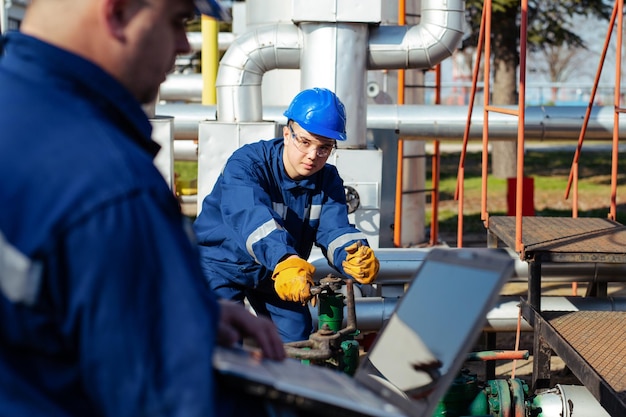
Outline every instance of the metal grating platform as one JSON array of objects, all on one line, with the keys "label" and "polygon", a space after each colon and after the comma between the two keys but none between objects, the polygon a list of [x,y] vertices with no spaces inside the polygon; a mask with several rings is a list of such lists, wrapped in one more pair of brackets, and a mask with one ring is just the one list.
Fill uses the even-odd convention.
[{"label": "metal grating platform", "polygon": [[[607,219],[595,218],[524,217],[522,218],[522,238],[523,248],[522,259],[530,259],[540,254],[544,262],[593,262],[626,263],[626,227],[618,223]],[[512,216],[494,216],[489,218],[488,225],[489,232],[494,235],[509,247],[515,248],[516,219]]]},{"label": "metal grating platform", "polygon": [[623,400],[626,400],[626,312],[583,311],[572,314],[565,314],[553,312],[543,312],[542,314],[560,335],[561,334],[589,365],[619,393]]},{"label": "metal grating platform", "polygon": [[612,415],[626,415],[626,312],[588,311],[565,312],[543,311],[536,316],[540,334],[559,357],[563,359],[574,374],[589,390],[606,410]]},{"label": "metal grating platform", "polygon": [[[541,311],[541,263],[559,262],[574,263],[626,263],[626,226],[608,219],[591,218],[522,217],[522,248],[520,258],[529,263],[528,299],[522,302],[522,315],[534,327],[533,356],[533,389],[549,388],[550,378],[550,357],[552,349],[563,360],[576,376],[612,416],[626,416],[626,312],[585,311],[567,312]],[[488,245],[497,248],[499,240],[514,249],[516,245],[516,218],[512,216],[493,216],[485,222],[488,232]]]}]

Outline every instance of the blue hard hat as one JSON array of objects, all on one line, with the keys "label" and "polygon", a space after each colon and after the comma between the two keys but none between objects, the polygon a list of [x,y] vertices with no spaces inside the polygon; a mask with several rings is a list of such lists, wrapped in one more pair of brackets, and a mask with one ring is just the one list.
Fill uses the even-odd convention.
[{"label": "blue hard hat", "polygon": [[345,107],[336,95],[330,90],[323,88],[312,88],[300,92],[292,101],[288,108],[284,113],[287,118],[294,121],[309,133],[341,141],[346,141],[346,120]]},{"label": "blue hard hat", "polygon": [[219,0],[194,0],[195,7],[200,13],[214,18],[220,20],[229,21],[231,20],[230,16],[226,10],[221,6]]}]

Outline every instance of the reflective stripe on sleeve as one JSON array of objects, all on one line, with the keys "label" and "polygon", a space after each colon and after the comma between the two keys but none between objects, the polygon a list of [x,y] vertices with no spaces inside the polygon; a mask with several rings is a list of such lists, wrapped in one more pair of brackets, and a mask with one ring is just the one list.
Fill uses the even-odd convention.
[{"label": "reflective stripe on sleeve", "polygon": [[365,240],[366,236],[360,232],[352,233],[342,235],[337,238],[331,242],[328,246],[327,254],[329,262],[334,266],[334,254],[336,249],[342,246],[351,241],[356,240]]},{"label": "reflective stripe on sleeve", "polygon": [[259,227],[249,235],[246,241],[246,248],[249,254],[254,258],[257,263],[259,263],[253,251],[252,246],[257,242],[269,235],[269,234],[275,230],[281,230],[283,229],[273,218]]},{"label": "reflective stripe on sleeve", "polygon": [[5,297],[14,303],[22,303],[29,306],[34,304],[41,284],[42,266],[39,262],[34,262],[16,248],[7,242],[2,233],[0,231],[0,290]]},{"label": "reflective stripe on sleeve", "polygon": [[310,208],[310,215],[309,219],[312,220],[318,220],[320,217],[322,205],[312,205]]}]

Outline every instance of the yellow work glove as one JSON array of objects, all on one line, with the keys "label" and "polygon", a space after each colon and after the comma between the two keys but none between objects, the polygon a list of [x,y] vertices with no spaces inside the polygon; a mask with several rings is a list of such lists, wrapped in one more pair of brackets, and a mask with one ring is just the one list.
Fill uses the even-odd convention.
[{"label": "yellow work glove", "polygon": [[377,276],[380,267],[378,259],[375,256],[373,251],[370,247],[362,245],[360,241],[359,241],[345,248],[347,255],[342,264],[344,271],[351,276],[357,281],[362,284],[369,284],[374,281]]},{"label": "yellow work glove", "polygon": [[305,304],[312,297],[310,289],[314,283],[312,278],[315,271],[315,267],[303,259],[296,257],[292,257],[278,263],[273,272],[272,279],[275,281],[274,286],[278,295],[282,300],[298,302]]}]

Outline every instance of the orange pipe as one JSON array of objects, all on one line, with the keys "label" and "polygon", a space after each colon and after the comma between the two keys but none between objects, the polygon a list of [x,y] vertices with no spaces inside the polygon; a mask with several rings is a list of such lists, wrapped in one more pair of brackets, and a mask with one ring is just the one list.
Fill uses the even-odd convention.
[{"label": "orange pipe", "polygon": [[485,29],[485,47],[484,78],[484,100],[482,139],[483,143],[482,152],[482,169],[481,188],[482,192],[481,203],[481,218],[484,222],[488,220],[487,209],[487,198],[488,164],[485,162],[488,161],[488,145],[489,123],[489,115],[490,85],[490,68],[491,46],[491,28],[492,6],[491,0],[486,0],[483,7],[483,13],[486,14]]},{"label": "orange pipe", "polygon": [[397,152],[397,164],[396,187],[396,204],[394,216],[394,247],[402,247],[401,238],[402,214],[403,186],[403,146],[404,141],[400,138],[398,141]]},{"label": "orange pipe", "polygon": [[520,350],[509,351],[505,350],[496,350],[492,351],[473,352],[468,355],[468,361],[480,361],[503,360],[524,360],[529,358],[529,350],[524,350],[520,351]]},{"label": "orange pipe", "polygon": [[[515,347],[515,351],[519,351],[519,347],[521,336],[521,322],[522,316],[521,305],[520,305],[518,310],[518,314],[516,332]],[[515,377],[517,363],[517,359],[514,359],[512,364],[511,379],[514,379]]]},{"label": "orange pipe", "polygon": [[619,135],[619,117],[621,102],[621,66],[622,44],[623,12],[623,0],[617,0],[617,17],[618,21],[617,30],[617,38],[616,49],[618,52],[618,59],[616,59],[615,79],[616,83],[614,91],[614,120],[613,133],[611,179],[611,185],[610,208],[609,219],[616,221],[616,215],[617,180],[618,169]]},{"label": "orange pipe", "polygon": [[518,116],[519,114],[519,109],[511,109],[500,107],[499,107],[492,105],[487,105],[486,110],[509,115]]},{"label": "orange pipe", "polygon": [[431,203],[431,224],[430,245],[433,246],[438,243],[438,215],[439,193],[440,161],[439,140],[434,140],[433,145],[432,168],[431,172],[432,180]]},{"label": "orange pipe", "polygon": [[437,64],[435,68],[435,104],[441,104],[441,64]]},{"label": "orange pipe", "polygon": [[474,65],[471,90],[468,110],[468,114],[464,131],[463,144],[457,174],[457,184],[455,192],[455,198],[458,202],[457,231],[457,247],[462,247],[463,239],[463,209],[464,187],[464,167],[471,124],[471,120],[475,99],[477,87],[481,56],[484,40],[486,14],[482,14],[477,49],[476,60]]},{"label": "orange pipe", "polygon": [[[579,135],[578,142],[568,180],[565,196],[565,200],[568,199],[574,176],[574,165],[578,166],[579,159],[583,144],[584,136],[586,132],[596,94],[604,63],[612,35],[613,27],[615,23],[617,12],[617,5],[618,1],[616,1],[608,27],[604,45],[600,60],[596,73],[589,101],[584,118],[582,127]],[[577,210],[578,201],[576,193],[574,198],[573,205]]]},{"label": "orange pipe", "polygon": [[[430,245],[433,246],[438,243],[438,216],[439,194],[440,160],[440,144],[439,140],[433,140],[433,149],[431,175],[432,179],[431,204],[431,222]],[[438,64],[435,68],[435,104],[440,105],[441,103],[441,64]]]},{"label": "orange pipe", "polygon": [[519,68],[520,79],[518,103],[518,131],[517,164],[516,211],[516,252],[521,253],[523,249],[522,232],[523,196],[524,162],[525,119],[525,100],[526,78],[526,61],[527,39],[528,0],[522,0],[521,11],[520,34],[520,70]]},{"label": "orange pipe", "polygon": [[[463,247],[463,222],[464,188],[462,185],[459,189],[458,205],[457,241],[457,247],[459,248]],[[458,172],[458,179],[462,184],[464,181],[464,166],[460,166]]]},{"label": "orange pipe", "polygon": [[[398,104],[405,104],[405,90],[404,92],[405,84],[405,70],[401,69],[398,72],[398,83],[397,100]],[[405,0],[398,0],[398,25],[402,26],[406,24],[406,7]]]}]

